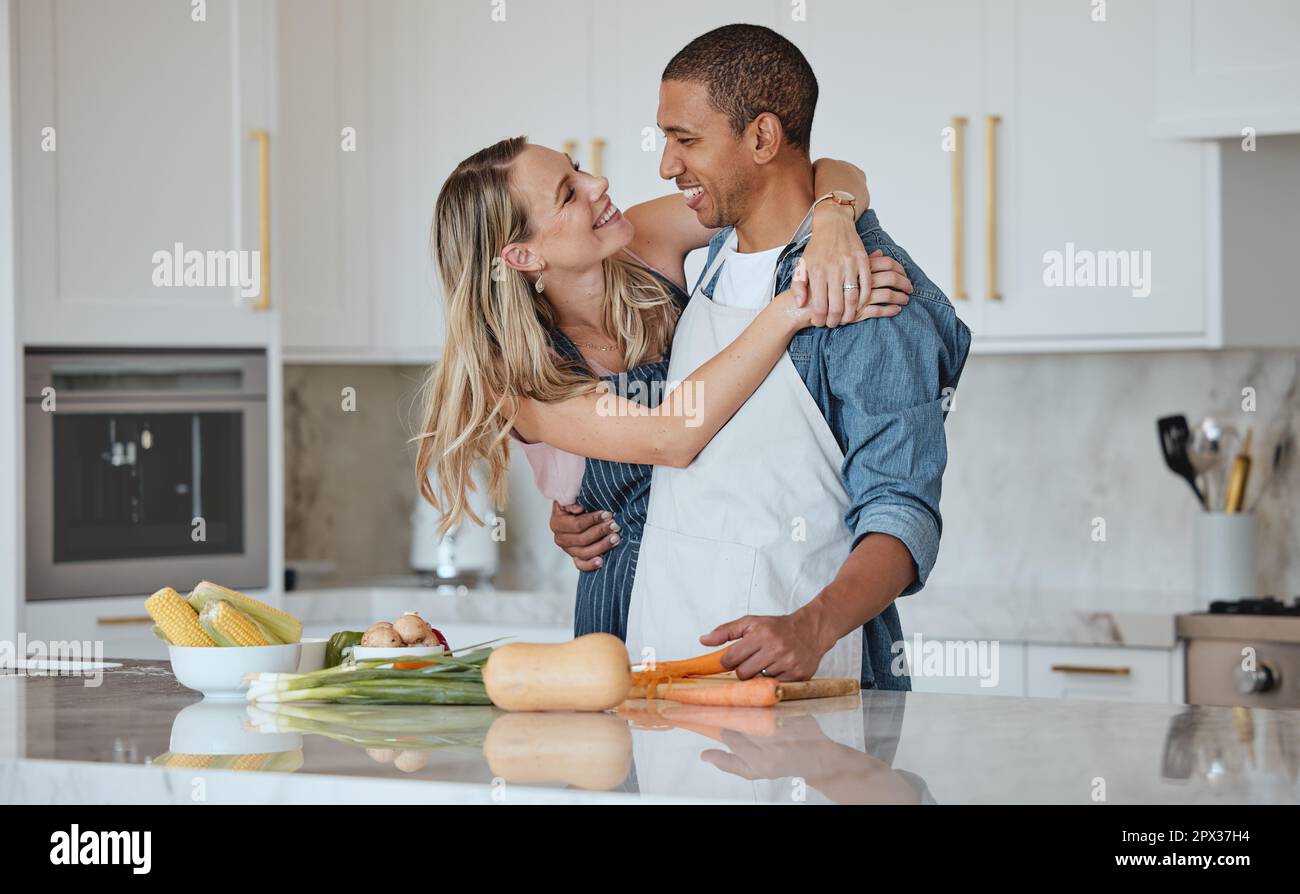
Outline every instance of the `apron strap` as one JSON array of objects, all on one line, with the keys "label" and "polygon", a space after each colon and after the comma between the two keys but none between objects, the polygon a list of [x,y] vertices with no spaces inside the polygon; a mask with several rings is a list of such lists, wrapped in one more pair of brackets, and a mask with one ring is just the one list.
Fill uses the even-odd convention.
[{"label": "apron strap", "polygon": [[[734,228],[697,282],[694,292],[702,292],[704,286],[713,281],[725,259],[726,250],[737,245],[738,238]],[[808,240],[811,235],[813,213],[816,207],[815,203],[810,208],[783,250],[781,257],[791,248]],[[774,268],[769,286],[768,302],[774,297],[778,270]]]}]

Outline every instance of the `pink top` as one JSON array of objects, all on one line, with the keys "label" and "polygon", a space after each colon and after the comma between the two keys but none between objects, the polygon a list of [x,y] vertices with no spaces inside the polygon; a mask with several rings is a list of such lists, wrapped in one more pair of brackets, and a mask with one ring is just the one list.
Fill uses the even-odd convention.
[{"label": "pink top", "polygon": [[[523,440],[513,428],[510,435],[522,448],[531,468],[535,484],[542,495],[563,505],[568,505],[575,502],[579,494],[585,469],[586,458],[560,449],[543,442],[530,443]],[[614,373],[595,362],[588,360],[588,364],[597,376],[608,376]]]}]

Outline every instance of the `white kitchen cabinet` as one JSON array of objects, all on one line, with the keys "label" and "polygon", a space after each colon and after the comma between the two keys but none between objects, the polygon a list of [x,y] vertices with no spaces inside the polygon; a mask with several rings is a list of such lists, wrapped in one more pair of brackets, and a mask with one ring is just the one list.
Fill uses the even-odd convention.
[{"label": "white kitchen cabinet", "polygon": [[1162,136],[1189,138],[1243,138],[1248,128],[1257,135],[1300,133],[1300,4],[1287,0],[1160,0],[1157,54],[1158,102],[1154,130]]},{"label": "white kitchen cabinet", "polygon": [[[819,97],[813,130],[812,155],[844,158],[866,171],[872,204],[884,228],[952,300],[962,318],[979,331],[971,316],[980,269],[970,236],[977,220],[968,164],[958,173],[953,162],[969,158],[982,101],[979,73],[984,57],[982,5],[954,0],[929,0],[919,3],[863,3],[856,0],[824,0],[808,7],[806,21],[785,20],[779,29],[805,53],[819,81]],[[958,209],[953,197],[961,176],[966,177],[965,209]],[[965,249],[961,282],[957,280],[958,251]]]},{"label": "white kitchen cabinet", "polygon": [[1181,650],[1098,646],[1074,646],[1029,644],[1026,651],[1027,694],[1031,697],[1067,698],[1071,699],[1160,703],[1182,702]]},{"label": "white kitchen cabinet", "polygon": [[[1088,4],[1014,1],[985,4],[987,88],[975,127],[979,148],[971,199],[995,204],[972,234],[982,256],[993,263],[971,291],[977,305],[977,336],[988,341],[1031,342],[1202,338],[1207,334],[1206,181],[1209,159],[1203,147],[1149,136],[1156,87],[1151,52],[1157,38],[1159,16],[1153,4],[1108,4],[1106,21],[1094,21]],[[1001,117],[987,139],[989,115]],[[1094,285],[1085,280],[1088,264],[1094,264]]]},{"label": "white kitchen cabinet", "polygon": [[248,0],[210,0],[204,21],[193,21],[191,4],[157,0],[105,4],[96,0],[21,0],[16,4],[18,219],[22,337],[27,344],[266,345],[273,335],[274,315],[250,309],[259,299],[205,268],[200,284],[181,287],[155,286],[156,253],[260,251],[259,190],[261,170],[258,144],[248,138],[250,129],[271,129],[272,5]]},{"label": "white kitchen cabinet", "polygon": [[[521,134],[550,147],[585,147],[589,137],[593,47],[592,0],[513,0],[509,3],[434,3],[423,0],[311,0],[287,0],[281,19],[281,89],[286,151],[296,153],[286,165],[287,192],[303,202],[295,221],[301,232],[289,237],[284,271],[286,302],[283,338],[288,359],[300,361],[373,360],[425,363],[438,355],[444,334],[441,291],[430,243],[435,200],[445,178],[463,158],[499,140]],[[357,127],[357,152],[342,151],[341,130]]]},{"label": "white kitchen cabinet", "polygon": [[[985,667],[981,669],[977,641],[927,639],[923,642],[921,654],[917,654],[912,640],[904,639],[911,675],[912,691],[955,694],[1012,696],[1022,697],[1027,694],[1026,671],[1026,644],[998,640],[996,653],[992,651],[993,643],[986,642]],[[940,663],[926,658],[926,648],[932,644],[944,647],[946,658]]]},{"label": "white kitchen cabinet", "polygon": [[[975,334],[975,351],[1008,352],[1296,346],[1300,340],[1300,305],[1276,301],[1280,256],[1260,247],[1295,221],[1283,198],[1290,156],[1283,146],[1269,165],[1242,166],[1218,144],[1163,139],[1154,123],[1166,113],[1162,39],[1171,15],[1186,17],[1197,73],[1253,71],[1267,85],[1288,84],[1294,43],[1268,32],[1267,1],[1245,10],[1222,48],[1199,36],[1227,26],[1224,3],[1107,4],[1105,21],[1094,21],[1097,6],[1072,0],[919,0],[907,4],[834,0],[811,3],[670,0],[654,7],[575,0],[514,0],[507,4],[376,0],[285,0],[280,21],[280,105],[284,122],[286,217],[297,229],[284,237],[284,344],[292,360],[429,360],[438,354],[443,333],[441,295],[428,241],[434,201],[446,174],[466,155],[511,133],[571,151],[585,166],[610,176],[612,197],[623,207],[673,189],[657,176],[662,143],[655,121],[659,75],[672,54],[694,36],[727,21],[748,21],[775,27],[804,49],[818,76],[821,93],[814,125],[812,154],[847,158],[865,169],[882,223],[948,295]],[[1228,220],[1241,180],[1274,203]],[[341,128],[357,126],[358,152],[341,151]],[[1252,69],[1244,47],[1262,39],[1265,50]],[[1285,35],[1297,13],[1282,10],[1278,30]],[[1261,88],[1259,100],[1272,107],[1283,101]],[[1079,284],[1091,263],[1093,284]]]},{"label": "white kitchen cabinet", "polygon": [[378,19],[384,4],[369,5],[362,0],[280,0],[278,32],[279,147],[286,162],[277,183],[284,215],[277,255],[281,287],[282,341],[286,357],[317,352],[329,357],[364,353],[370,348],[378,306],[369,275],[372,250],[370,225],[376,205],[367,189],[379,160],[371,111],[373,42],[372,16]]}]

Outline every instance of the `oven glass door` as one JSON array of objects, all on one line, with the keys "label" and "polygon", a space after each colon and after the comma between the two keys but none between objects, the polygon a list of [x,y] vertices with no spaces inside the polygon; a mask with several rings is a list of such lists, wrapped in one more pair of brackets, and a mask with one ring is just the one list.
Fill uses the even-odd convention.
[{"label": "oven glass door", "polygon": [[59,412],[53,415],[53,561],[57,563],[108,560],[211,556],[243,553],[246,538],[243,487],[243,413],[238,411],[203,411],[195,412]]}]

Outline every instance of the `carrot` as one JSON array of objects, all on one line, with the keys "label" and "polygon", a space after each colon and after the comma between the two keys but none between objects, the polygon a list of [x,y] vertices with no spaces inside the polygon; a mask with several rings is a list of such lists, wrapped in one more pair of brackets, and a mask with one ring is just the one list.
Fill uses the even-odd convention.
[{"label": "carrot", "polygon": [[721,657],[729,647],[725,647],[714,652],[684,660],[670,661],[657,663],[651,673],[658,677],[664,677],[673,678],[691,676],[700,676],[724,673],[728,670],[722,664]]},{"label": "carrot", "polygon": [[716,730],[719,734],[723,731],[734,731],[753,737],[769,737],[777,735],[779,730],[778,715],[768,711],[746,711],[710,705],[679,704],[663,708],[660,715],[663,721],[674,726],[685,728],[707,735],[706,729]]},{"label": "carrot", "polygon": [[735,707],[770,707],[778,702],[778,680],[766,677],[756,677],[745,681],[704,687],[675,687],[670,684],[665,687],[661,697],[671,701],[689,704]]},{"label": "carrot", "polygon": [[417,669],[427,667],[432,665],[436,662],[407,661],[409,662],[396,662],[392,664],[392,668],[401,670],[408,669]]},{"label": "carrot", "polygon": [[645,689],[647,698],[653,699],[658,686],[671,680],[692,676],[704,676],[725,673],[726,669],[722,664],[721,657],[728,647],[707,654],[688,659],[656,663],[652,668],[632,673],[632,687]]}]

